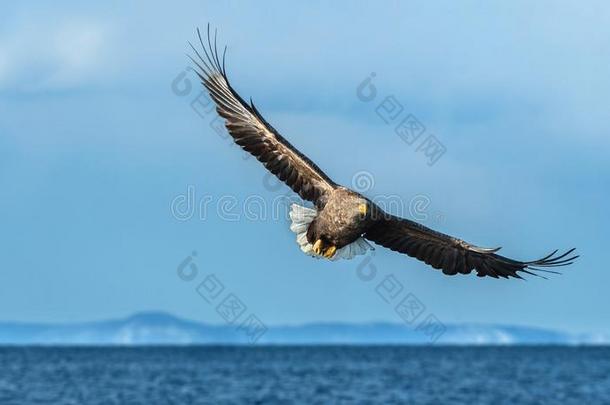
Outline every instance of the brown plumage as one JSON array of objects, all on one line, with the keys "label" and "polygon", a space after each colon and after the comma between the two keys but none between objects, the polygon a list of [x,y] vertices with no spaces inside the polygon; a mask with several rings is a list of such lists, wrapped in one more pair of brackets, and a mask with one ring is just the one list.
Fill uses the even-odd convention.
[{"label": "brown plumage", "polygon": [[496,254],[499,249],[480,248],[464,241],[435,231],[415,222],[388,214],[370,200],[356,192],[336,184],[315,164],[295,148],[265,120],[252,103],[246,103],[229,84],[224,65],[225,48],[221,60],[217,48],[215,34],[212,42],[208,25],[207,47],[197,29],[197,33],[203,54],[191,45],[197,59],[191,58],[198,68],[197,74],[217,106],[217,112],[225,121],[226,127],[237,144],[257,158],[264,166],[304,199],[312,202],[318,210],[316,217],[309,225],[306,236],[318,255],[330,258],[340,249],[362,237],[395,251],[406,254],[426,263],[448,275],[467,274],[474,270],[480,276],[521,278],[518,272],[536,274],[531,271],[552,271],[547,269],[571,264],[578,256],[573,255],[574,248],[558,256],[556,251],[538,260],[521,262]]}]

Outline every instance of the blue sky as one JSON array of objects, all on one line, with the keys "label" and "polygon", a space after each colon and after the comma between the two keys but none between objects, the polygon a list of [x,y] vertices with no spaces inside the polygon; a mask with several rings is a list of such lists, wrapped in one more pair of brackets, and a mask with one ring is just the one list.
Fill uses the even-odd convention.
[{"label": "blue sky", "polygon": [[[55,3],[3,4],[0,10],[0,191],[0,319],[30,321],[79,321],[124,316],[140,310],[163,310],[185,317],[218,324],[223,319],[195,291],[199,281],[212,273],[267,325],[316,321],[400,321],[391,306],[375,293],[376,283],[391,274],[442,322],[516,323],[581,332],[610,333],[607,255],[610,133],[610,53],[610,6],[603,2],[566,3],[408,2],[311,2],[300,4],[240,2],[187,2],[152,5],[147,2],[91,4],[64,1]],[[285,219],[249,220],[242,208],[251,195],[268,204],[288,190],[264,187],[265,170],[253,159],[247,160],[209,127],[213,114],[202,118],[189,106],[199,89],[179,97],[171,85],[187,65],[187,41],[195,39],[194,28],[210,22],[220,29],[220,42],[228,44],[227,69],[234,86],[245,97],[252,97],[268,121],[327,172],[335,181],[350,186],[355,172],[371,173],[374,184],[368,195],[397,195],[408,203],[420,195],[428,200],[423,224],[483,246],[503,246],[504,255],[525,259],[536,258],[556,248],[577,247],[582,258],[560,276],[526,281],[483,279],[472,276],[447,277],[410,258],[377,248],[373,261],[378,278],[368,283],[358,278],[356,270],[363,260],[333,263],[314,260],[301,254]],[[375,113],[380,101],[391,94],[446,147],[446,153],[433,166]],[[192,185],[196,202],[211,201],[204,219],[177,220],[169,207]],[[188,283],[177,277],[176,267],[195,250],[198,279]],[[378,98],[368,103],[357,99],[357,86],[373,72]],[[232,221],[216,207],[235,200],[238,220]]]}]

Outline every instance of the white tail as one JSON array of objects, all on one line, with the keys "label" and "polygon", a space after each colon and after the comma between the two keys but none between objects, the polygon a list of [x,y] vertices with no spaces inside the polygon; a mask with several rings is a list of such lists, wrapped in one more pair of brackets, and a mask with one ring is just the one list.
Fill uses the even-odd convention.
[{"label": "white tail", "polygon": [[[290,218],[292,222],[289,229],[297,235],[296,239],[300,249],[306,254],[318,258],[324,257],[315,254],[313,250],[313,245],[309,243],[306,236],[309,225],[315,218],[317,214],[317,210],[312,208],[303,207],[296,204],[291,204]],[[336,251],[334,256],[329,260],[347,259],[351,259],[358,255],[363,255],[369,250],[374,250],[373,246],[361,237],[352,243]]]}]

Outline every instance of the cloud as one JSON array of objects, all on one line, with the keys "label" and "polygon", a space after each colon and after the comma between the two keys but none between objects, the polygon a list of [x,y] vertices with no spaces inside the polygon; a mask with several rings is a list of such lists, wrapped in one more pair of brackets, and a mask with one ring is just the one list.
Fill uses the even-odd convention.
[{"label": "cloud", "polygon": [[0,46],[0,86],[7,74],[8,68],[8,54],[2,45],[1,43]]},{"label": "cloud", "polygon": [[58,21],[51,18],[43,20],[31,19],[20,25],[0,38],[0,89],[21,92],[36,92],[50,90],[60,90],[85,86],[93,80],[105,74],[103,61],[108,59],[110,54],[109,27],[101,23],[84,18],[71,17]]}]

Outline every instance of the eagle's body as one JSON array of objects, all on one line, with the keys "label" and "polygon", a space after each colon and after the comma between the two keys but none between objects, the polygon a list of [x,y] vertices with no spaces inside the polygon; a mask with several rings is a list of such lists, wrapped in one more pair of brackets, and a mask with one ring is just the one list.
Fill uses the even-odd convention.
[{"label": "eagle's body", "polygon": [[301,250],[308,255],[318,258],[326,258],[330,260],[351,259],[356,256],[365,254],[369,250],[375,250],[362,236],[356,228],[365,226],[365,218],[352,218],[344,223],[334,224],[336,218],[344,214],[331,215],[329,210],[322,217],[317,209],[304,207],[297,204],[292,204],[290,212],[291,224],[290,229],[297,234],[296,240]]},{"label": "eagle's body", "polygon": [[313,244],[320,239],[322,251],[326,251],[325,247],[333,247],[338,250],[360,238],[373,223],[371,215],[371,204],[368,200],[358,193],[343,187],[338,187],[330,192],[323,208],[319,211],[317,216],[310,225],[307,234],[308,241]]},{"label": "eagle's body", "polygon": [[499,249],[485,249],[428,228],[415,222],[388,214],[365,197],[334,182],[315,164],[293,146],[265,120],[252,103],[246,103],[230,85],[224,67],[224,53],[221,62],[216,45],[216,36],[212,44],[208,27],[207,47],[197,30],[204,57],[191,45],[198,59],[192,59],[199,69],[197,73],[217,106],[217,112],[222,117],[229,132],[237,144],[257,158],[264,166],[304,199],[312,202],[316,208],[309,208],[293,205],[290,213],[292,221],[291,229],[297,234],[297,241],[302,251],[308,254],[333,260],[364,254],[371,247],[366,239],[390,249],[416,258],[448,275],[467,274],[474,270],[480,276],[521,278],[517,272],[548,271],[547,268],[569,265],[579,256],[570,256],[574,248],[560,255],[554,252],[540,259],[526,262],[515,260],[496,254]]}]

